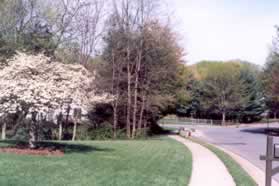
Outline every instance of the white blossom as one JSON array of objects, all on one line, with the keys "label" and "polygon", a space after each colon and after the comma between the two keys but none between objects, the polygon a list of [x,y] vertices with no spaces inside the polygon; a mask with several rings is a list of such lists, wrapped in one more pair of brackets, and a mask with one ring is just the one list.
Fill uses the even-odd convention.
[{"label": "white blossom", "polygon": [[30,112],[35,111],[46,114],[54,110],[61,110],[67,103],[73,108],[81,108],[83,112],[88,110],[91,105],[96,103],[109,101],[107,94],[100,95],[96,95],[94,87],[94,76],[86,69],[82,65],[76,64],[64,64],[54,61],[47,57],[41,54],[37,55],[29,55],[18,52],[13,58],[8,61],[8,65],[0,71],[0,113],[6,113],[15,112],[16,109],[21,109],[23,103],[30,105]]}]

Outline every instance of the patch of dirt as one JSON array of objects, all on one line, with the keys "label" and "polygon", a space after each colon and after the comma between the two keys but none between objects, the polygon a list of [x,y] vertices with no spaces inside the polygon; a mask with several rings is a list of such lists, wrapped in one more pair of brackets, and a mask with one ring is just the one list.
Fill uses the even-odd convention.
[{"label": "patch of dirt", "polygon": [[47,148],[31,149],[27,148],[11,147],[2,147],[4,148],[0,148],[0,153],[18,154],[19,155],[29,155],[46,156],[64,156],[64,152],[60,150],[56,149]]}]

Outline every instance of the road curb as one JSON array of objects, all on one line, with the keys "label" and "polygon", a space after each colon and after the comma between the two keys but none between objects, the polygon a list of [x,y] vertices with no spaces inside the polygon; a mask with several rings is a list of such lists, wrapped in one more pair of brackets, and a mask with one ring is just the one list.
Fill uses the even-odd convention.
[{"label": "road curb", "polygon": [[200,144],[186,138],[182,137],[178,135],[169,135],[169,137],[184,145],[191,151],[192,155],[193,166],[192,169],[192,175],[190,181],[189,186],[206,186],[204,185],[211,186],[236,186],[232,176],[228,170],[224,163],[215,153],[211,151],[207,148]]},{"label": "road curb", "polygon": [[[240,155],[233,152],[224,148],[206,141],[203,139],[199,138],[199,137],[194,135],[196,138],[212,146],[221,150],[226,153],[242,167],[254,180],[259,186],[265,186],[265,174],[263,170],[256,166],[248,160]],[[278,180],[273,179],[272,182],[272,186],[279,186],[279,183],[276,181]],[[202,132],[198,131],[199,135],[198,133],[199,136],[202,135]]]}]

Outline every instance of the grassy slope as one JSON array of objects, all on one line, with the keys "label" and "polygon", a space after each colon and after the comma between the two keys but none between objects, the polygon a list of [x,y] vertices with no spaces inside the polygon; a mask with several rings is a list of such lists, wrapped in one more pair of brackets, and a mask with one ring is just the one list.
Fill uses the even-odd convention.
[{"label": "grassy slope", "polygon": [[209,144],[208,144],[196,139],[192,140],[195,142],[197,142],[206,147],[217,155],[223,162],[229,171],[233,178],[236,184],[236,186],[255,186],[257,185],[255,182],[241,166],[226,153],[223,151]]},{"label": "grassy slope", "polygon": [[[132,141],[101,141],[76,143],[68,148],[67,153],[64,157],[48,157],[22,156],[7,154],[0,154],[0,165],[1,169],[0,180],[0,185],[25,186],[35,185],[38,186],[89,186],[150,186],[154,185],[159,186],[184,186],[190,179],[192,163],[191,153],[182,145],[170,139],[164,138],[159,139]],[[0,143],[2,146],[6,144]]]}]

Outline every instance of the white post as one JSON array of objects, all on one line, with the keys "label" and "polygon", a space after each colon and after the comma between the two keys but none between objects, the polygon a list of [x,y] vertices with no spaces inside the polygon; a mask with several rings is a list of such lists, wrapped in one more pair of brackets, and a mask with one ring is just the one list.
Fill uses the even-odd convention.
[{"label": "white post", "polygon": [[74,123],[73,132],[72,141],[75,141],[76,137],[77,123],[77,122],[74,118]]},{"label": "white post", "polygon": [[2,135],[1,133],[2,137],[1,135],[3,141],[4,140],[6,139],[6,123],[5,121],[2,125]]},{"label": "white post", "polygon": [[59,138],[58,136],[60,142],[62,139],[63,132],[62,121],[59,121]]}]

